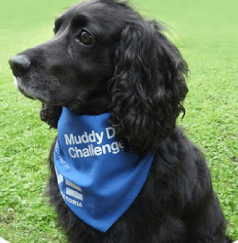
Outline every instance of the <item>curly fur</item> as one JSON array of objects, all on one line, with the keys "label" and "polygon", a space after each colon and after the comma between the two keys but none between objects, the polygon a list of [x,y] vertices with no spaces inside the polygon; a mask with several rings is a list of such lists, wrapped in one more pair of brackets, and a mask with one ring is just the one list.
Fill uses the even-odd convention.
[{"label": "curly fur", "polygon": [[[164,36],[162,26],[155,21],[146,21],[126,3],[115,0],[94,0],[81,3],[70,8],[55,21],[55,35],[52,40],[25,51],[10,60],[10,64],[17,81],[19,90],[28,97],[42,101],[41,119],[52,127],[56,129],[63,105],[80,114],[100,114],[106,112],[111,112],[110,123],[115,127],[117,139],[123,142],[126,149],[135,153],[140,157],[154,152],[155,157],[146,182],[140,193],[134,202],[124,215],[104,234],[97,231],[83,222],[72,213],[64,202],[59,191],[54,166],[54,141],[50,152],[49,161],[51,172],[49,187],[49,197],[58,214],[59,222],[63,227],[70,242],[85,243],[217,243],[230,243],[231,241],[226,235],[226,222],[217,198],[213,190],[210,175],[204,158],[201,152],[184,136],[181,128],[176,127],[176,120],[180,113],[186,114],[182,103],[188,91],[185,80],[188,69],[187,64],[176,47]],[[90,33],[92,41],[82,40],[81,35],[84,30]]]},{"label": "curly fur", "polygon": [[115,52],[115,70],[114,77],[110,80],[110,84],[113,108],[110,121],[117,129],[117,137],[122,140],[126,147],[142,156],[156,151],[160,142],[170,135],[175,127],[176,119],[181,111],[184,112],[184,108],[181,104],[187,93],[187,87],[185,83],[184,74],[186,74],[188,69],[187,64],[182,58],[179,52],[175,46],[171,44],[161,32],[161,27],[155,22],[148,22],[141,19],[131,23],[129,22],[121,34],[121,40]]}]

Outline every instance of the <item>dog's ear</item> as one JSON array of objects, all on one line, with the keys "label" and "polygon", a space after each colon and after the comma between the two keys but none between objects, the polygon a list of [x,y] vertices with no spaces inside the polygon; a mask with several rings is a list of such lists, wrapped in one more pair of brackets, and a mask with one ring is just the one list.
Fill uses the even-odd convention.
[{"label": "dog's ear", "polygon": [[122,32],[120,42],[116,50],[115,57],[115,72],[110,84],[110,93],[112,96],[112,114],[110,120],[111,124],[115,127],[117,138],[122,141],[126,149],[134,152],[140,156],[155,152],[159,145],[159,143],[171,134],[175,127],[176,119],[180,113],[185,111],[181,103],[184,99],[188,91],[185,80],[188,69],[187,63],[183,59],[179,51],[161,32],[162,28],[154,21],[149,22],[141,20],[141,22],[128,24]]}]

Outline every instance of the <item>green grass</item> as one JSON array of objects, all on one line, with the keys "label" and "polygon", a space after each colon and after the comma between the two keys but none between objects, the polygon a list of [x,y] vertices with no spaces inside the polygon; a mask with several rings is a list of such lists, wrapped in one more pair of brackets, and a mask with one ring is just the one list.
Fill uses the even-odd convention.
[{"label": "green grass", "polygon": [[[156,18],[168,23],[171,28],[168,35],[179,48],[189,64],[191,73],[188,82],[190,92],[185,103],[186,115],[183,121],[179,121],[192,141],[198,145],[206,155],[213,180],[213,184],[220,201],[228,222],[228,235],[238,240],[238,151],[238,56],[237,46],[238,34],[237,30],[238,24],[238,2],[234,0],[220,1],[212,0],[208,1],[204,0],[197,1],[177,0],[164,1],[160,0],[133,0],[134,4],[139,11],[149,19]],[[56,216],[53,210],[48,204],[44,193],[49,174],[47,159],[50,145],[56,133],[40,121],[39,117],[40,103],[25,98],[17,91],[13,84],[13,79],[7,61],[13,55],[25,49],[40,43],[52,37],[53,19],[68,6],[77,1],[70,0],[32,1],[19,0],[5,1],[0,8],[0,112],[0,176],[1,180],[0,189],[0,236],[14,243],[53,242],[66,242],[64,236],[56,226],[55,222]]]}]

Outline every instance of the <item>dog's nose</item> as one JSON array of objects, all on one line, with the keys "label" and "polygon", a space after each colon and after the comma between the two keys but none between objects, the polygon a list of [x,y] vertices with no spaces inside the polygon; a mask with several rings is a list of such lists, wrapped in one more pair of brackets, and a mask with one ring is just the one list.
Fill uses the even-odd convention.
[{"label": "dog's nose", "polygon": [[23,76],[27,71],[29,68],[31,63],[27,56],[23,55],[17,55],[13,57],[9,60],[9,63],[13,72],[14,76],[19,77]]}]

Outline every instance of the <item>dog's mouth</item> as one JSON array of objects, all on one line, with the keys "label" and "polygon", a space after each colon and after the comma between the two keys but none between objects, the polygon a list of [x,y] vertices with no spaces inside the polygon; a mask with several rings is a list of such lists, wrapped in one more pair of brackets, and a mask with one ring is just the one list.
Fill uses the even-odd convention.
[{"label": "dog's mouth", "polygon": [[18,77],[14,76],[14,82],[19,91],[26,97],[31,99],[34,100],[39,100],[43,102],[49,103],[50,101],[50,94],[48,94],[47,89],[44,87],[46,82],[41,81],[39,82],[35,76],[35,79],[31,78],[23,77]]},{"label": "dog's mouth", "polygon": [[37,72],[31,71],[28,72],[28,73],[21,77],[16,77],[14,74],[14,82],[19,91],[26,97],[33,100],[38,100],[45,103],[54,105],[58,105],[62,106],[63,105],[67,106],[70,101],[69,96],[73,91],[68,89],[67,87],[64,87],[59,84],[59,82],[56,77],[55,77],[51,75],[43,75]]},{"label": "dog's mouth", "polygon": [[33,95],[34,94],[30,92],[26,87],[22,85],[22,79],[18,77],[14,76],[14,82],[16,86],[21,93],[28,98],[33,99],[33,100],[38,99]]}]

